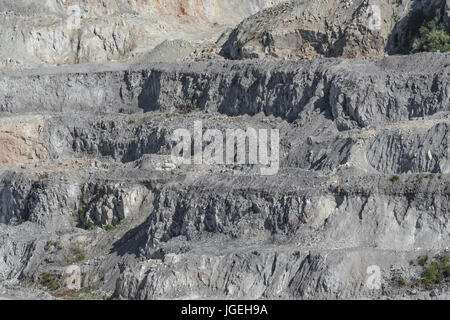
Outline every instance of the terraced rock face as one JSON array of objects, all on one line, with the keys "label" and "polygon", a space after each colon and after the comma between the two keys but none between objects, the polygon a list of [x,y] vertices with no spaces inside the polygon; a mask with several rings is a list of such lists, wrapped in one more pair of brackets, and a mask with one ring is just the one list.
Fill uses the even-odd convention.
[{"label": "terraced rock face", "polygon": [[[450,187],[448,141],[450,118],[450,54],[430,53],[379,59],[374,62],[328,58],[291,62],[249,61],[127,65],[116,63],[27,70],[19,74],[4,69],[0,78],[0,283],[28,290],[43,290],[53,294],[126,299],[185,298],[274,298],[303,299],[314,298],[397,297],[418,298],[391,279],[401,277],[410,284],[421,277],[421,267],[408,264],[419,256],[446,252],[450,241],[449,207]],[[173,137],[176,130],[182,128],[194,134],[194,123],[201,120],[202,130],[253,129],[279,130],[279,170],[273,175],[260,175],[260,164],[173,164],[171,156],[175,143]],[[67,291],[67,266],[79,270],[81,291]],[[437,297],[448,298],[448,286],[437,285]],[[369,284],[374,267],[381,273],[375,287]],[[428,289],[418,285],[415,289],[422,298],[428,297]]]},{"label": "terraced rock face", "polygon": [[[414,1],[312,1],[296,0],[130,1],[0,0],[0,261],[0,296],[142,299],[175,298],[243,298],[247,299],[428,298],[449,298],[448,282],[421,280],[425,266],[414,262],[420,257],[448,254],[450,239],[450,169],[449,146],[450,110],[450,53],[431,53],[384,57],[405,50],[420,22],[430,16],[448,23],[448,0]],[[202,157],[180,162],[180,153],[186,149],[189,155],[202,151]],[[177,151],[179,134],[193,138]],[[272,161],[251,161],[255,154],[259,160],[267,153]],[[235,138],[245,144],[227,146]]]}]

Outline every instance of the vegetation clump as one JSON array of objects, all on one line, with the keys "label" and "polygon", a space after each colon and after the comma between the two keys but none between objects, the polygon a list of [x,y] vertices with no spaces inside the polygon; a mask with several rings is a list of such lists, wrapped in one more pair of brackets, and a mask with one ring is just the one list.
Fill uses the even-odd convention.
[{"label": "vegetation clump", "polygon": [[104,230],[108,231],[112,231],[112,230],[116,229],[116,226],[115,226],[111,224],[108,224],[104,226]]},{"label": "vegetation clump", "polygon": [[78,248],[74,247],[76,248],[71,248],[69,256],[66,258],[67,263],[66,265],[76,264],[80,263],[86,259],[86,256],[82,249]]},{"label": "vegetation clump", "polygon": [[85,254],[81,253],[77,255],[76,256],[73,262],[74,263],[79,263],[85,260],[86,258]]},{"label": "vegetation clump", "polygon": [[62,287],[62,283],[60,277],[54,274],[46,273],[41,276],[40,283],[43,286],[48,288],[49,290],[54,291],[55,291],[61,288]]},{"label": "vegetation clump", "polygon": [[398,182],[400,179],[400,177],[395,175],[391,177],[390,181],[393,182]]},{"label": "vegetation clump", "polygon": [[88,222],[87,221],[84,225],[84,229],[87,230],[92,230],[94,227],[92,223]]},{"label": "vegetation clump", "polygon": [[412,44],[411,53],[426,52],[450,52],[450,35],[443,24],[432,20],[424,23],[420,28],[417,36],[414,40]]},{"label": "vegetation clump", "polygon": [[393,277],[392,280],[399,288],[404,287],[408,284],[407,283],[405,279],[401,277]]},{"label": "vegetation clump", "polygon": [[424,259],[423,257],[419,259],[419,264],[424,267],[421,280],[419,278],[419,284],[421,284],[425,289],[430,290],[435,288],[436,286],[441,285],[447,282],[448,284],[450,281],[450,260],[449,255],[445,254],[434,256],[432,261],[426,262],[430,259]]},{"label": "vegetation clump", "polygon": [[428,261],[428,256],[421,256],[423,257],[419,257],[418,262],[419,265],[423,267],[424,266],[425,266]]}]

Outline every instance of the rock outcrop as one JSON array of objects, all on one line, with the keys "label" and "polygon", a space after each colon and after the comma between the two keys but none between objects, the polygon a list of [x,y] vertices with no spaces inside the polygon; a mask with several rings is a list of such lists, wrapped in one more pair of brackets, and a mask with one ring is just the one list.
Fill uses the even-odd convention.
[{"label": "rock outcrop", "polygon": [[403,51],[413,29],[418,27],[425,17],[441,11],[444,1],[440,0],[418,1],[399,1],[357,0],[352,1],[332,0],[307,1],[303,0],[293,0],[267,9],[245,19],[232,33],[222,49],[221,54],[230,59],[262,58],[269,59],[283,59],[296,60],[300,58],[312,59],[319,56],[352,58],[363,57],[371,58]]},{"label": "rock outcrop", "polygon": [[19,1],[1,1],[0,6],[0,39],[3,44],[0,53],[0,61],[1,65],[19,68],[47,64],[67,64],[91,62],[101,62],[131,58],[151,50],[166,39],[179,39],[195,41],[215,40],[228,27],[234,26],[245,17],[271,5],[278,4],[280,0],[231,1],[227,0],[201,1],[125,1],[121,0],[105,1],[91,1],[83,0],[71,1],[55,0],[49,1],[45,0],[31,1],[23,0]]}]

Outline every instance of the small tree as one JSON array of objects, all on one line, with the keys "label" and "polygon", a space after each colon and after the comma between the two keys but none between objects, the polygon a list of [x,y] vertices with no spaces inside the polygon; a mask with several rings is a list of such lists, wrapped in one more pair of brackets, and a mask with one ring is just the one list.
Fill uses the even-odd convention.
[{"label": "small tree", "polygon": [[412,44],[412,48],[411,52],[414,53],[427,51],[428,52],[434,52],[438,51],[443,52],[450,52],[450,35],[442,23],[437,23],[434,21],[429,21],[422,26],[419,30],[419,34]]}]

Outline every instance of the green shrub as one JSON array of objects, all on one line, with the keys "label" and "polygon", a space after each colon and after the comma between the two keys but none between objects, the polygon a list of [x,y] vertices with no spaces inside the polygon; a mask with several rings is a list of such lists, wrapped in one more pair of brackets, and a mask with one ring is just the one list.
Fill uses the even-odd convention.
[{"label": "green shrub", "polygon": [[86,205],[84,201],[82,200],[81,199],[78,205],[78,214],[80,219],[84,219],[86,215]]},{"label": "green shrub", "polygon": [[49,251],[50,249],[56,245],[56,244],[53,240],[49,240],[49,242],[48,240],[44,248],[45,251]]},{"label": "green shrub", "polygon": [[84,225],[84,229],[87,230],[92,230],[94,227],[92,223],[88,222],[87,221]]},{"label": "green shrub", "polygon": [[81,248],[77,247],[74,247],[70,249],[70,253],[66,260],[67,265],[80,263],[86,259],[86,256],[84,252]]},{"label": "green shrub", "polygon": [[46,273],[41,276],[40,284],[43,286],[47,287],[49,290],[54,291],[55,291],[61,288],[62,284],[60,278],[56,275],[48,273]]},{"label": "green shrub", "polygon": [[411,53],[424,52],[450,52],[450,35],[442,23],[437,23],[434,21],[425,22],[420,28],[418,36],[415,39],[412,44]]},{"label": "green shrub", "polygon": [[450,264],[446,266],[443,271],[443,274],[446,279],[449,279],[450,277]]},{"label": "green shrub", "polygon": [[395,175],[396,176],[392,176],[390,180],[392,182],[396,182],[400,180],[400,177]]},{"label": "green shrub", "polygon": [[419,259],[419,264],[424,266],[425,268],[422,276],[421,283],[426,289],[433,289],[437,285],[444,283],[444,281],[450,281],[450,257],[446,254],[442,254],[444,255],[439,255],[435,256],[431,262],[427,265],[427,259],[423,261],[423,257]]},{"label": "green shrub", "polygon": [[114,230],[116,227],[110,224],[108,224],[104,226],[104,230],[109,231]]},{"label": "green shrub", "polygon": [[423,267],[424,266],[425,266],[428,260],[428,256],[421,256],[423,257],[419,257],[418,262],[419,265]]},{"label": "green shrub", "polygon": [[86,258],[85,254],[81,254],[83,253],[79,254],[75,257],[75,258],[73,262],[76,263],[78,263],[84,261]]},{"label": "green shrub", "polygon": [[400,277],[393,277],[392,280],[398,287],[402,287],[406,286],[406,280],[404,278]]}]

